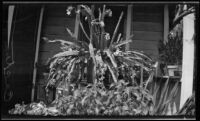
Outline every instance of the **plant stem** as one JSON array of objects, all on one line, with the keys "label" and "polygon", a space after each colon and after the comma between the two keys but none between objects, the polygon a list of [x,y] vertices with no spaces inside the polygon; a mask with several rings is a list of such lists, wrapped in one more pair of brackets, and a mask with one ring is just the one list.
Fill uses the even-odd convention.
[{"label": "plant stem", "polygon": [[122,17],[124,13],[122,11],[117,24],[112,37],[109,47],[111,46],[114,40],[118,30],[120,22],[121,22]]},{"label": "plant stem", "polygon": [[84,28],[81,21],[79,23],[83,32],[87,39],[91,42],[91,41]]},{"label": "plant stem", "polygon": [[[104,39],[104,32],[105,34],[104,26],[101,26],[101,33],[100,46],[100,50],[103,51]],[[101,13],[101,18],[100,22],[104,22],[105,12],[105,8],[106,6],[104,4],[102,14]]]}]

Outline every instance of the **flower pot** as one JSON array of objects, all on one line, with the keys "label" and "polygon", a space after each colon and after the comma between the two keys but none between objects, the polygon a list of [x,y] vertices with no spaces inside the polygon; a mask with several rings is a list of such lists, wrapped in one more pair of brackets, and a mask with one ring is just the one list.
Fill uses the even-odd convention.
[{"label": "flower pot", "polygon": [[170,76],[181,76],[182,70],[182,69],[181,65],[168,65],[167,68],[169,77]]}]

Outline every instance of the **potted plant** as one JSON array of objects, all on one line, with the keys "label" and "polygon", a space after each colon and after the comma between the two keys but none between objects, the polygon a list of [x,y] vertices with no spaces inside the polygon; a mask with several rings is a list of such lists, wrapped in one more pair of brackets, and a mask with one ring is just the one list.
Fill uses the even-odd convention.
[{"label": "potted plant", "polygon": [[161,62],[161,63],[165,65],[165,68],[167,68],[167,72],[165,72],[165,75],[172,76],[181,76],[182,64],[182,49],[183,45],[182,40],[182,23],[178,24],[177,24],[169,34],[168,38],[168,42],[165,42],[165,43],[162,41],[159,42],[159,58]]}]

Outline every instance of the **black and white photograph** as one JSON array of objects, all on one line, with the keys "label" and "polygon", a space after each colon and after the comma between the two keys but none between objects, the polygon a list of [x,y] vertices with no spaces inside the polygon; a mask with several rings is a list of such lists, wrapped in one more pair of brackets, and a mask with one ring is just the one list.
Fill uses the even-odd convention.
[{"label": "black and white photograph", "polygon": [[2,58],[1,105],[1,120],[34,119],[62,120],[83,119],[102,119],[106,120],[111,119],[161,119],[196,120],[197,70],[198,64],[197,60],[199,31],[199,1],[118,1],[10,1],[3,1],[2,8]]}]

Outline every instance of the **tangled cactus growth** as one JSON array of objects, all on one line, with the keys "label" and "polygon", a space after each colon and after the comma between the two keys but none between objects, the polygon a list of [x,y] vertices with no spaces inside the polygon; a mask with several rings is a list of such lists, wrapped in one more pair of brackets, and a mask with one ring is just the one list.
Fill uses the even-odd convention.
[{"label": "tangled cactus growth", "polygon": [[[128,40],[123,40],[120,33],[116,39],[117,32],[124,13],[122,12],[120,16],[115,29],[113,33],[111,38],[110,34],[106,32],[104,28],[107,25],[104,22],[105,15],[106,16],[112,17],[112,11],[104,5],[102,11],[100,8],[98,9],[99,13],[97,18],[95,17],[94,12],[94,7],[91,8],[86,5],[81,5],[76,9],[75,7],[69,6],[67,10],[67,14],[70,15],[72,11],[78,14],[82,14],[82,15],[88,23],[90,31],[88,35],[83,26],[81,20],[79,23],[80,27],[84,34],[87,40],[82,41],[78,40],[71,31],[67,27],[66,29],[73,39],[73,41],[61,40],[57,39],[51,40],[44,38],[47,42],[60,42],[62,51],[63,51],[53,56],[49,62],[50,64],[50,70],[48,79],[49,81],[46,87],[47,93],[51,87],[56,87],[57,89],[66,90],[65,94],[60,91],[58,93],[60,97],[73,95],[74,91],[81,88],[81,84],[86,80],[86,86],[83,90],[87,90],[88,86],[87,85],[91,85],[91,91],[94,87],[98,91],[98,84],[102,84],[100,90],[105,89],[104,91],[110,95],[109,90],[111,90],[119,85],[120,81],[122,81],[128,85],[135,87],[139,86],[146,93],[148,93],[147,87],[148,83],[153,77],[153,62],[151,58],[143,53],[138,51],[125,51],[121,49],[122,46],[132,41],[130,37]],[[80,100],[89,97],[87,92],[84,97],[80,96]],[[144,74],[146,77],[142,78]],[[140,99],[145,99],[144,97]],[[140,93],[141,89],[138,93]]]},{"label": "tangled cactus growth", "polygon": [[[87,39],[83,41],[79,41],[69,29],[67,28],[68,33],[73,37],[74,41],[61,40],[55,39],[57,40],[49,40],[45,37],[44,39],[49,42],[57,42],[57,41],[61,42],[63,52],[61,52],[53,56],[50,61],[50,72],[48,78],[49,82],[46,89],[52,86],[56,86],[60,84],[68,86],[72,83],[80,84],[84,80],[90,83],[94,83],[99,81],[103,81],[109,83],[118,83],[119,79],[123,79],[131,84],[135,84],[135,77],[140,75],[140,68],[144,69],[144,73],[149,76],[150,76],[153,71],[153,62],[151,58],[141,52],[135,51],[124,51],[120,49],[120,47],[130,42],[131,42],[131,38],[127,40],[123,40],[120,35],[116,39],[116,36],[119,26],[121,20],[123,16],[123,11],[120,16],[112,37],[111,38],[109,33],[105,32],[104,26],[105,26],[104,20],[105,16],[110,16],[111,18],[112,12],[110,9],[106,9],[105,4],[102,11],[99,7],[99,14],[98,18],[95,18],[94,13],[94,8],[90,8],[85,5],[80,5],[79,10],[71,6],[67,8],[67,14],[70,15],[74,10],[78,14],[82,14],[88,22],[90,31],[90,35],[87,35],[83,26],[82,22],[79,23],[81,28]],[[145,83],[142,82],[141,85]]]}]

